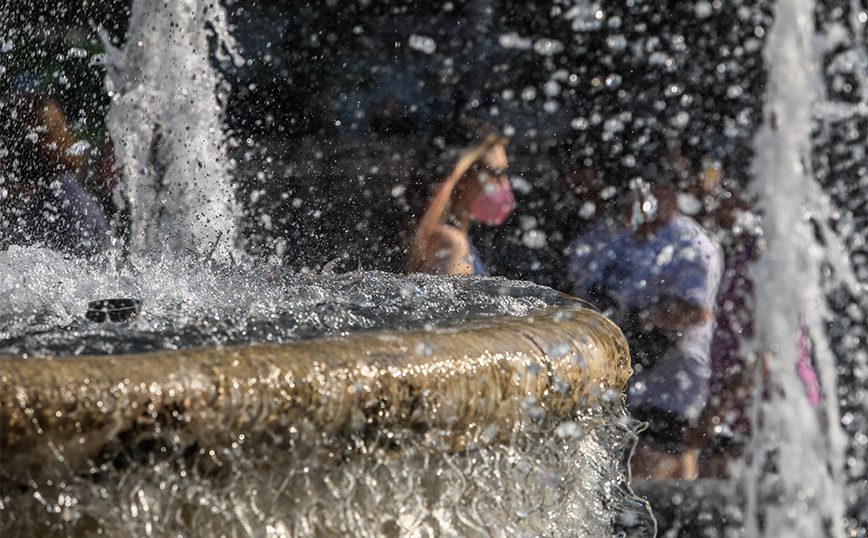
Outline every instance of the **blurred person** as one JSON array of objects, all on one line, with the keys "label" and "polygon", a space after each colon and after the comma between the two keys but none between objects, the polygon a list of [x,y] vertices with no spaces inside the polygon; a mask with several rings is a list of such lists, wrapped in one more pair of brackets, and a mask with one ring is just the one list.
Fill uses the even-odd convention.
[{"label": "blurred person", "polygon": [[696,221],[678,211],[676,186],[684,171],[667,156],[673,142],[657,127],[636,134],[632,149],[637,158],[629,168],[602,165],[585,183],[589,198],[607,200],[596,221],[580,233],[571,246],[566,268],[573,294],[596,305],[622,329],[629,344],[633,369],[626,400],[630,414],[647,425],[647,431],[641,432],[630,464],[634,478],[697,478],[700,436],[690,435],[709,398],[711,367],[710,350],[714,320],[713,313],[722,270],[722,250]]},{"label": "blurred person", "polygon": [[[484,121],[464,117],[446,132],[435,137],[435,148],[440,154],[423,173],[440,179],[432,196],[427,199],[426,207],[414,231],[409,252],[408,272],[421,272],[439,274],[487,274],[487,270],[480,259],[468,234],[471,222],[478,222],[491,226],[500,226],[515,207],[514,197],[506,174],[507,158],[505,149],[507,139]],[[419,182],[430,184],[430,179],[422,177]]]},{"label": "blurred person", "polygon": [[106,246],[109,236],[109,227],[101,206],[77,180],[76,176],[84,163],[88,144],[75,139],[60,106],[51,98],[39,92],[31,76],[26,75],[17,80],[16,91],[0,104],[0,227],[0,251],[12,245],[39,245],[79,256],[89,256],[101,251]]},{"label": "blurred person", "polygon": [[553,288],[570,293],[573,286],[572,279],[566,272],[566,261],[569,256],[574,239],[588,230],[590,226],[598,222],[600,215],[606,215],[615,200],[616,188],[606,182],[602,169],[592,153],[586,153],[585,144],[577,138],[568,136],[559,140],[550,150],[549,157],[562,191],[551,217],[555,222],[556,231],[549,239],[550,246],[555,254],[555,259],[549,267],[552,273]]},{"label": "blurred person", "polygon": [[724,266],[715,307],[715,324],[711,349],[711,374],[709,403],[693,430],[697,443],[704,445],[698,466],[700,477],[729,478],[729,463],[742,456],[751,431],[749,412],[751,401],[758,389],[754,387],[757,380],[764,381],[767,374],[766,360],[762,353],[754,353],[746,344],[754,337],[754,285],[748,273],[749,264],[758,258],[760,250],[755,197],[744,192],[737,183],[726,175],[718,155],[710,152],[686,156],[677,151],[672,156],[688,174],[680,186],[682,193],[687,196],[692,215],[711,233],[717,237],[722,247]]}]

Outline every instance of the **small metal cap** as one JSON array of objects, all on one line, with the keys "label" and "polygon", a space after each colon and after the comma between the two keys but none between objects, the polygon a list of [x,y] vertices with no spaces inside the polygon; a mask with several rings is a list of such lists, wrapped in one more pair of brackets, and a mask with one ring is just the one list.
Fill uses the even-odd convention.
[{"label": "small metal cap", "polygon": [[125,322],[135,319],[141,309],[141,301],[137,299],[125,298],[114,298],[92,301],[88,303],[88,310],[86,314],[87,319],[96,322],[103,322],[107,321],[116,322]]}]

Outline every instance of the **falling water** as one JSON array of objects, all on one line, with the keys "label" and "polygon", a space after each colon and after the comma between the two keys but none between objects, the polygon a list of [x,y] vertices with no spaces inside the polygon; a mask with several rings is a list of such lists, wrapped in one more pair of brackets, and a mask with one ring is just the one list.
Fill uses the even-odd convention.
[{"label": "falling water", "polygon": [[[841,477],[843,447],[842,436],[838,428],[837,387],[834,358],[825,340],[826,309],[820,271],[824,253],[814,236],[812,220],[822,209],[823,193],[813,178],[810,162],[811,135],[815,102],[818,98],[819,64],[813,49],[813,2],[809,0],[777,1],[772,29],[765,51],[771,74],[764,125],[756,137],[758,160],[757,175],[764,216],[763,230],[768,250],[756,269],[758,286],[756,312],[759,348],[767,351],[760,360],[767,360],[769,395],[755,398],[760,404],[753,442],[750,478],[755,484],[749,489],[747,536],[842,536],[843,496]],[[823,397],[816,409],[812,406],[798,368],[800,327],[799,318],[803,315],[812,338],[816,368]]]},{"label": "falling water", "polygon": [[174,251],[190,250],[225,261],[231,256],[236,257],[236,219],[238,212],[225,147],[220,98],[221,80],[213,67],[212,58],[241,60],[233,53],[223,8],[216,2],[144,0],[133,3],[128,39],[122,50],[110,50],[110,69],[107,84],[112,101],[108,120],[118,157],[123,165],[125,203],[130,211],[130,247],[135,251],[168,249]]}]

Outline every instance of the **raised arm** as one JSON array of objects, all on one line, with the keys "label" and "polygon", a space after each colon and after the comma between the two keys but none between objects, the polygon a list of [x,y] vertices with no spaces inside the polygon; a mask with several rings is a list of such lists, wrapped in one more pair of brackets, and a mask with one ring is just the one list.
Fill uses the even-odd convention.
[{"label": "raised arm", "polygon": [[433,197],[421,219],[414,235],[410,253],[409,271],[443,274],[473,274],[473,266],[465,231],[446,225],[450,202],[456,186],[473,164],[477,162],[493,147],[503,139],[493,135],[487,137],[482,143],[468,151],[462,153],[451,173],[442,183]]}]

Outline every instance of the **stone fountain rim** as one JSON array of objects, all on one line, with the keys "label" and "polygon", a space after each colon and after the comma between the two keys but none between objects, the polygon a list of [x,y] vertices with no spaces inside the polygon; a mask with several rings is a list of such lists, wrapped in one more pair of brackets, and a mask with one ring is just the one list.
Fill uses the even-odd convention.
[{"label": "stone fountain rim", "polygon": [[189,446],[228,446],[242,434],[247,438],[286,443],[287,432],[301,428],[322,434],[317,437],[341,441],[348,436],[365,436],[376,430],[410,429],[436,432],[442,450],[459,451],[483,442],[495,442],[509,438],[527,418],[530,407],[558,420],[569,419],[592,404],[621,398],[631,373],[628,347],[619,328],[595,310],[578,306],[550,306],[525,317],[505,316],[479,319],[460,327],[439,328],[429,331],[376,331],[280,344],[251,344],[235,347],[190,349],[109,356],[83,356],[30,359],[0,356],[0,476],[3,482],[25,480],[54,465],[71,474],[85,473],[116,457],[114,445],[144,436],[152,444],[157,431]]}]

